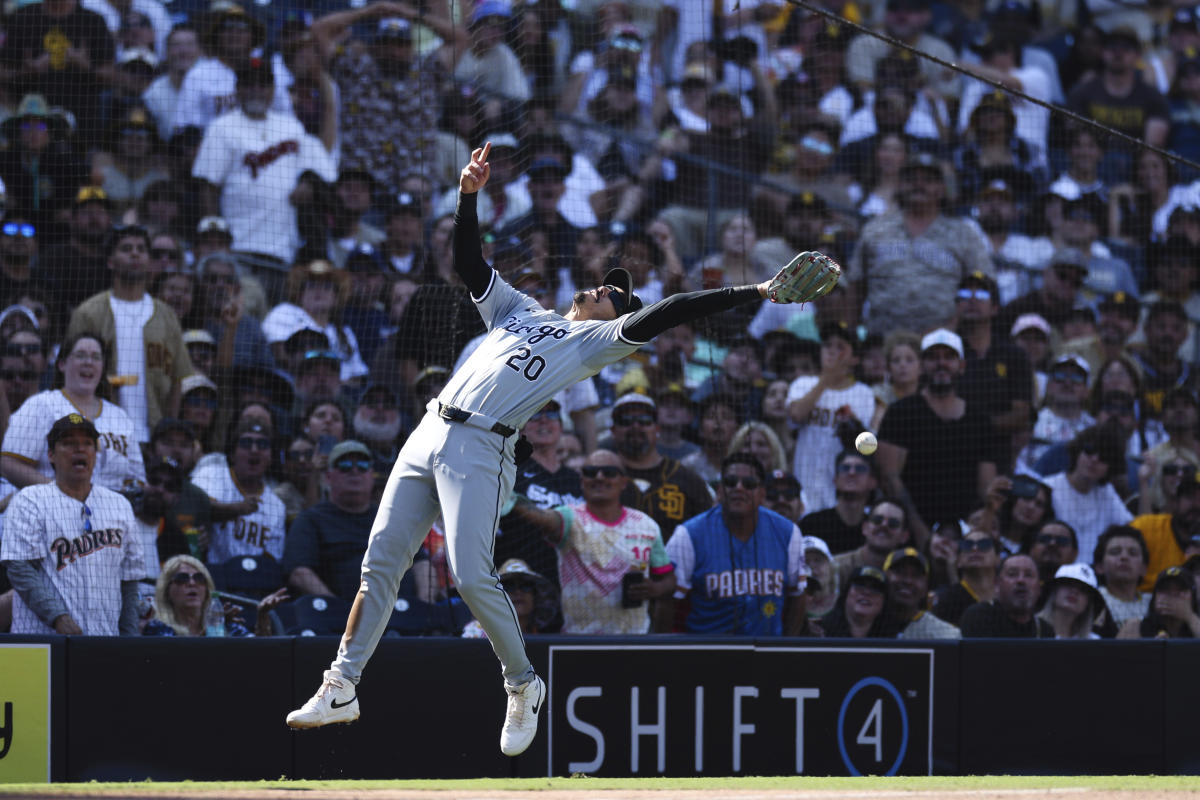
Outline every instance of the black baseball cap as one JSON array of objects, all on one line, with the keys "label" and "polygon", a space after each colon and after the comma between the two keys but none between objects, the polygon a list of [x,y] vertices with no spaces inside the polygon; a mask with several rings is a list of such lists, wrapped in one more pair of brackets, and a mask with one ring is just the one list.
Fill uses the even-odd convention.
[{"label": "black baseball cap", "polygon": [[857,334],[857,329],[845,320],[832,320],[820,325],[819,336],[822,343],[826,342],[832,337],[840,338],[849,344],[853,353],[857,354],[861,348],[861,342]]},{"label": "black baseball cap", "polygon": [[617,317],[640,310],[643,306],[643,302],[633,291],[633,280],[630,272],[624,268],[616,267],[608,271],[603,278],[603,285],[614,287],[619,293],[613,296],[613,303],[617,313]]},{"label": "black baseball cap", "polygon": [[162,417],[154,428],[151,437],[151,443],[156,442],[160,438],[168,433],[177,431],[185,433],[191,439],[195,440],[195,431],[193,426],[190,422],[171,417]]},{"label": "black baseball cap", "polygon": [[46,437],[48,448],[53,449],[58,442],[69,433],[76,431],[82,431],[95,442],[98,442],[98,433],[92,422],[78,413],[71,413],[55,421]]}]

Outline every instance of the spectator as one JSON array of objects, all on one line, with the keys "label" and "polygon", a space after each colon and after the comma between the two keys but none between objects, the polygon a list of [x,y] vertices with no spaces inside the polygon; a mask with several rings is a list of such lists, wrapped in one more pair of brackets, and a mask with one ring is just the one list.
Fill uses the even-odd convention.
[{"label": "spectator", "polygon": [[994,300],[1002,307],[1030,290],[1034,273],[1043,270],[1055,251],[1049,238],[1029,236],[1020,222],[1020,213],[1023,204],[1019,205],[1014,185],[1010,179],[995,176],[981,187],[974,203],[978,221],[986,236],[995,270],[998,295]]},{"label": "spectator", "polygon": [[[206,214],[221,214],[229,221],[234,250],[254,256],[257,277],[264,282],[269,299],[274,297],[286,265],[291,264],[299,244],[296,205],[302,204],[312,185],[303,182],[307,173],[332,183],[337,177],[336,165],[323,144],[307,133],[296,117],[270,109],[270,102],[276,83],[268,63],[256,57],[239,66],[237,74],[238,107],[211,123],[205,132],[193,165],[193,176],[206,182],[204,205]],[[199,63],[189,75],[189,81],[203,65]]]},{"label": "spectator", "polygon": [[3,378],[5,395],[10,409],[19,409],[27,399],[36,393],[46,372],[46,363],[42,352],[41,336],[33,330],[18,330],[11,333],[3,343],[3,347],[0,353],[0,378]]},{"label": "spectator", "polygon": [[1114,475],[1119,474],[1125,462],[1122,444],[1118,440],[1113,428],[1096,426],[1080,432],[1068,444],[1069,470],[1048,477],[1045,481],[1052,491],[1055,516],[1073,527],[1078,536],[1078,552],[1084,554],[1093,553],[1100,534],[1111,524],[1127,525],[1133,518],[1111,484]]},{"label": "spectator", "polygon": [[780,471],[786,468],[783,448],[773,430],[763,422],[747,422],[740,426],[731,438],[726,455],[741,452],[747,453],[758,460],[767,472]]},{"label": "spectator", "polygon": [[69,218],[69,236],[68,241],[52,245],[42,252],[38,262],[39,270],[53,294],[58,314],[67,315],[85,299],[103,290],[112,281],[107,268],[106,238],[112,226],[111,205],[102,189],[85,185],[76,194]]},{"label": "spectator", "polygon": [[487,0],[476,5],[470,16],[468,31],[470,45],[450,47],[447,54],[455,80],[476,86],[487,99],[504,107],[529,100],[530,90],[524,79],[519,59],[503,40],[513,12],[507,4],[493,0]]},{"label": "spectator", "polygon": [[13,602],[11,633],[108,636],[137,634],[138,581],[146,570],[130,504],[124,497],[92,482],[99,435],[90,421],[77,414],[70,414],[54,422],[46,436],[49,458],[55,472],[55,483],[30,486],[18,492],[7,509],[5,535],[0,542],[0,559],[17,594]]},{"label": "spectator", "polygon": [[805,506],[816,512],[833,507],[837,501],[834,491],[837,454],[844,449],[844,429],[862,430],[874,415],[875,401],[871,388],[855,379],[855,369],[859,363],[859,341],[855,329],[846,322],[829,322],[821,327],[821,372],[819,377],[800,376],[793,381],[788,392],[788,412],[792,422],[799,426],[793,468],[802,485],[806,487]]},{"label": "spectator", "polygon": [[339,404],[330,400],[315,400],[307,405],[300,420],[301,432],[317,443],[318,449],[315,464],[320,471],[327,468],[324,458],[328,456],[334,445],[345,440],[347,431],[344,412]]},{"label": "spectator", "polygon": [[1160,572],[1154,584],[1148,611],[1142,619],[1130,619],[1121,628],[1117,638],[1151,638],[1164,639],[1200,637],[1200,606],[1193,576],[1185,567],[1173,566]]},{"label": "spectator", "polygon": [[91,171],[100,175],[102,179],[101,187],[112,202],[119,215],[136,205],[150,185],[169,178],[169,174],[154,157],[158,142],[157,129],[149,111],[138,103],[130,107],[118,118],[112,122],[107,136],[91,159]]},{"label": "spectator", "polygon": [[1045,599],[1038,614],[1038,618],[1050,623],[1057,639],[1096,639],[1101,638],[1095,629],[1106,620],[1107,611],[1092,567],[1082,563],[1064,565],[1057,570],[1054,577],[1046,586],[1044,591]]},{"label": "spectator", "polygon": [[910,534],[904,509],[895,501],[884,499],[873,505],[868,516],[861,522],[862,543],[858,548],[836,555],[833,560],[839,576],[839,585],[846,586],[848,578],[860,567],[867,566],[882,568],[887,556],[894,550],[909,543]]},{"label": "spectator", "polygon": [[199,290],[198,315],[203,328],[218,343],[214,367],[226,368],[233,366],[258,366],[269,368],[274,367],[275,361],[261,326],[247,310],[248,297],[243,283],[241,269],[234,257],[225,253],[213,253],[201,258],[197,265]]},{"label": "spectator", "polygon": [[1178,355],[1187,335],[1188,317],[1179,303],[1163,299],[1150,306],[1143,323],[1145,345],[1132,350],[1132,354],[1142,375],[1144,413],[1156,417],[1161,415],[1165,395],[1171,388],[1189,388],[1193,380],[1190,366]]},{"label": "spectator", "polygon": [[1053,517],[1052,490],[1039,480],[1027,475],[1001,476],[997,477],[989,488],[986,500],[989,517],[994,517],[1000,547],[1010,553],[1025,549],[1026,544],[1042,524]]},{"label": "spectator", "polygon": [[995,599],[990,602],[979,602],[972,605],[963,613],[960,626],[963,638],[1053,638],[1055,634],[1052,625],[1034,614],[1037,603],[1040,581],[1036,564],[1029,555],[1015,554],[1007,557],[1000,565],[996,580]]},{"label": "spectator", "polygon": [[353,331],[341,322],[341,311],[346,299],[346,275],[324,260],[318,260],[305,265],[294,266],[287,277],[287,302],[276,305],[263,321],[262,328],[277,361],[285,364],[283,343],[298,331],[306,329],[323,333],[340,360],[340,381],[351,381],[367,375],[369,370],[361,358]]},{"label": "spectator", "polygon": [[[1013,120],[1009,136],[1015,135],[1031,153],[1030,161],[1043,161],[1047,150],[1050,112],[1045,106],[1029,101],[1026,97],[1046,103],[1051,100],[1052,88],[1051,78],[1040,66],[1023,63],[1023,43],[1015,36],[1006,32],[990,34],[978,50],[982,62],[963,66],[969,72],[1022,94],[1016,102],[1010,101]],[[958,128],[960,133],[966,131],[973,112],[983,104],[983,99],[994,93],[990,85],[971,79],[966,85],[958,111]],[[996,91],[1002,98],[1008,96]]]},{"label": "spectator", "polygon": [[[246,14],[242,7],[234,3],[228,3],[206,15],[201,34],[201,47],[206,57],[200,58],[186,74],[181,85],[171,128],[176,134],[192,125],[204,132],[217,117],[237,109],[243,102],[238,91],[239,72],[246,70],[252,59],[254,49],[261,48],[265,41],[265,26],[258,20]],[[256,99],[262,109],[293,118],[291,101],[287,90],[290,80],[281,58],[269,64],[257,58],[258,62],[257,71],[266,71],[266,77],[259,78],[259,86],[266,87]],[[235,124],[234,129],[246,130],[245,124]],[[261,143],[269,140],[269,136],[255,138]],[[278,125],[273,129],[279,133],[286,129]],[[235,163],[242,164],[240,152]]]},{"label": "spectator", "polygon": [[152,81],[142,95],[142,99],[157,123],[157,131],[164,144],[171,136],[179,96],[186,74],[202,55],[196,27],[187,21],[173,26],[166,39],[166,71]]},{"label": "spectator", "polygon": [[[214,370],[217,350],[216,340],[205,330],[193,330],[184,330],[183,341],[196,374],[211,378],[215,374]],[[164,296],[164,301],[170,305],[169,297]]]},{"label": "spectator", "polygon": [[[953,49],[943,40],[927,32],[932,19],[929,6],[919,0],[887,0],[883,29],[891,36],[921,52],[937,56],[943,63],[956,61]],[[885,39],[863,34],[851,39],[846,55],[848,78],[857,88],[869,90],[872,86],[876,62],[888,54],[890,46]],[[918,59],[924,82],[928,83],[933,91],[947,99],[957,96],[959,89],[958,77],[947,68],[930,60]]]},{"label": "spectator", "polygon": [[[711,485],[720,479],[722,461],[730,451],[731,442],[739,424],[739,405],[732,395],[712,394],[699,403],[700,409],[699,441],[700,451],[686,458],[681,464],[694,472]],[[764,470],[771,467],[764,465]]]},{"label": "spectator", "polygon": [[[681,461],[699,452],[701,448],[694,442],[683,438],[683,433],[691,431],[694,421],[693,405],[687,392],[681,383],[671,382],[662,387],[656,397],[657,438],[656,449],[662,456]],[[674,328],[655,338],[655,343],[670,336]]]},{"label": "spectator", "polygon": [[[336,596],[351,603],[359,588],[361,565],[374,518],[374,463],[370,449],[358,441],[346,440],[334,447],[328,458],[329,468],[324,474],[330,490],[328,498],[301,512],[287,533],[281,565],[289,587],[298,595]],[[411,570],[400,584],[399,595],[408,600],[429,598],[428,588],[417,585],[428,576],[428,570]]]},{"label": "spectator", "polygon": [[819,537],[803,536],[803,545],[806,564],[811,572],[806,585],[808,627],[815,635],[824,635],[819,622],[832,610],[840,594],[837,571],[827,545]]},{"label": "spectator", "polygon": [[98,431],[97,448],[93,476],[98,485],[118,492],[145,481],[142,453],[133,421],[121,408],[106,401],[109,391],[106,368],[108,364],[100,339],[96,334],[84,332],[67,339],[60,348],[55,374],[56,389],[39,393],[26,400],[11,417],[0,454],[0,475],[17,490],[34,484],[53,483],[55,475],[52,463],[41,432],[49,429],[55,421],[71,413],[76,413],[91,421]]},{"label": "spectator", "polygon": [[37,228],[28,219],[10,211],[5,215],[0,234],[0,304],[5,305],[18,301],[23,293],[43,290],[45,285],[43,275],[34,273],[33,268],[37,262],[38,250]]},{"label": "spectator", "polygon": [[570,166],[554,158],[542,158],[532,163],[527,172],[531,207],[528,212],[505,225],[497,234],[501,239],[512,236],[526,237],[535,229],[544,231],[548,241],[549,255],[552,264],[567,263],[575,251],[580,230],[559,211],[559,202],[565,190],[565,180],[570,171]]},{"label": "spectator", "polygon": [[[691,399],[703,407],[710,397],[717,394],[725,395],[738,417],[751,419],[757,416],[761,407],[764,384],[763,377],[762,346],[757,340],[745,335],[745,320],[738,326],[741,332],[734,338],[722,340],[729,346],[721,364],[721,369],[698,386]],[[713,331],[714,337],[720,341],[719,329]]]},{"label": "spectator", "polygon": [[35,93],[44,96],[49,104],[67,109],[72,113],[81,131],[96,133],[100,124],[100,99],[103,88],[113,80],[115,45],[102,17],[81,7],[77,0],[52,0],[47,4],[35,4],[20,8],[6,22],[6,38],[0,53],[6,80],[13,83],[21,94]]},{"label": "spectator", "polygon": [[371,450],[376,466],[376,473],[385,472],[395,460],[401,440],[400,435],[405,420],[400,410],[397,397],[383,384],[374,383],[367,386],[355,411],[352,422],[355,439],[362,442]]},{"label": "spectator", "polygon": [[1092,195],[1084,195],[1063,204],[1062,219],[1057,238],[1063,246],[1076,249],[1090,256],[1087,261],[1088,271],[1084,286],[1090,295],[1110,295],[1121,291],[1136,298],[1140,291],[1128,262],[1113,256],[1098,239],[1106,223],[1106,209],[1102,200]]},{"label": "spectator", "polygon": [[921,370],[927,384],[919,393],[892,404],[885,413],[879,432],[880,443],[878,457],[884,489],[892,496],[905,499],[909,527],[919,550],[928,540],[932,523],[962,520],[978,505],[995,475],[995,458],[986,448],[991,439],[987,417],[957,395],[957,382],[964,368],[962,341],[959,336],[944,328],[925,335],[921,344]]},{"label": "spectator", "polygon": [[804,507],[801,492],[802,487],[793,475],[785,470],[776,469],[769,472],[766,481],[766,489],[765,496],[767,508],[794,522],[799,523],[804,515]]},{"label": "spectator", "polygon": [[900,212],[871,220],[863,228],[859,243],[847,266],[845,274],[856,290],[858,298],[870,304],[870,317],[865,321],[871,331],[885,334],[899,328],[924,330],[949,322],[952,315],[954,290],[963,276],[976,272],[991,276],[993,267],[987,256],[987,245],[979,229],[966,221],[948,216],[942,210],[946,189],[941,163],[926,153],[909,157],[901,176],[905,190],[899,198]]},{"label": "spectator", "polygon": [[1185,553],[1194,537],[1200,534],[1200,483],[1197,479],[1197,473],[1193,470],[1190,475],[1179,483],[1174,513],[1141,515],[1128,524],[1142,532],[1148,548],[1148,556],[1146,570],[1139,586],[1140,590],[1147,591],[1153,586],[1154,577],[1167,568],[1183,564],[1186,558]]},{"label": "spectator", "polygon": [[843,450],[835,457],[835,469],[834,486],[836,502],[832,507],[809,513],[801,522],[801,527],[806,536],[816,536],[824,541],[833,553],[844,553],[853,549],[863,541],[862,525],[879,484],[876,464],[873,459],[862,455],[855,450]]},{"label": "spectator", "polygon": [[423,281],[427,278],[428,262],[429,257],[423,244],[424,236],[423,228],[425,208],[417,198],[406,192],[398,193],[386,211],[384,239],[380,244],[380,254],[387,274],[407,276],[414,280]]},{"label": "spectator", "polygon": [[970,530],[958,540],[953,566],[953,575],[957,580],[938,589],[933,600],[933,612],[940,618],[953,625],[959,625],[966,609],[977,602],[989,603],[994,600],[997,570],[1001,558],[997,540],[984,531]]},{"label": "spectator", "polygon": [[1080,552],[1077,534],[1072,526],[1064,522],[1052,519],[1043,524],[1035,536],[1030,539],[1023,551],[1028,553],[1036,563],[1043,586],[1048,585],[1055,575],[1059,567],[1076,562],[1079,558]]},{"label": "spectator", "polygon": [[183,379],[180,385],[179,418],[192,425],[198,440],[206,451],[220,447],[220,438],[217,434],[217,416],[221,405],[218,385],[204,375],[194,374]]},{"label": "spectator", "polygon": [[219,565],[238,555],[263,556],[279,561],[283,558],[285,546],[285,507],[265,481],[266,472],[272,463],[272,443],[270,430],[258,420],[242,420],[233,430],[226,453],[230,464],[213,463],[210,467],[196,470],[192,477],[193,483],[218,502],[235,503],[257,498],[257,509],[216,526],[208,552],[208,564]]},{"label": "spectator", "polygon": [[[211,575],[201,561],[188,555],[175,555],[166,562],[156,581],[154,593],[154,614],[142,630],[142,634],[148,636],[203,636],[214,635],[206,627],[206,616],[216,589]],[[232,637],[267,636],[272,634],[270,611],[289,598],[285,587],[263,598],[257,606],[256,625],[253,635],[243,624],[234,605],[225,601],[223,605],[226,614],[223,635]]]},{"label": "spectator", "polygon": [[[151,277],[151,282],[156,285],[162,278],[164,274],[177,274],[186,269],[190,274],[191,268],[187,261],[184,247],[178,237],[171,233],[164,230],[159,230],[151,235],[151,247],[149,255],[149,267],[148,271]],[[181,325],[184,319],[180,318]]]},{"label": "spectator", "polygon": [[[619,498],[628,479],[618,455],[608,450],[598,450],[588,456],[581,469],[584,502],[541,510],[532,504],[519,503],[514,516],[536,527],[558,552],[558,571],[562,587],[564,633],[617,635],[648,633],[651,628],[651,617],[647,614],[646,601],[670,596],[677,583],[657,525],[648,515],[622,505]],[[659,616],[655,629],[669,632],[670,619]]]},{"label": "spectator", "polygon": [[[649,396],[629,392],[617,399],[612,408],[612,435],[614,444],[630,480],[621,497],[621,504],[636,508],[650,515],[663,531],[672,533],[683,522],[700,514],[712,505],[712,498],[707,486],[701,477],[675,460],[663,456],[656,450],[657,436],[656,404]],[[671,535],[665,535],[664,540],[669,541]]]},{"label": "spectator", "polygon": [[887,580],[883,572],[877,567],[864,565],[857,568],[847,576],[842,593],[833,609],[823,621],[824,635],[834,638],[895,638],[906,624],[889,606]]},{"label": "spectator", "polygon": [[41,95],[26,95],[13,114],[0,125],[0,131],[8,143],[8,149],[0,159],[0,174],[5,186],[6,210],[26,218],[39,228],[45,241],[57,243],[62,234],[61,217],[63,210],[69,207],[77,189],[88,177],[85,163],[76,155],[71,136],[71,129],[62,109],[51,109]]},{"label": "spectator", "polygon": [[135,226],[114,228],[109,234],[103,250],[112,274],[112,289],[95,295],[80,305],[72,315],[66,336],[73,337],[85,331],[98,332],[113,362],[110,373],[116,376],[117,401],[134,422],[136,442],[148,441],[150,430],[162,416],[176,416],[180,394],[180,380],[193,372],[182,342],[182,332],[173,311],[165,304],[149,295],[146,290],[146,271],[149,237],[145,229]]},{"label": "spectator", "polygon": [[[718,505],[680,525],[667,542],[667,553],[675,567],[679,594],[690,598],[690,608],[683,628],[690,633],[720,633],[738,635],[794,635],[803,628],[806,620],[804,587],[808,569],[803,560],[803,540],[797,525],[762,507],[765,473],[755,459],[735,454],[723,462]],[[662,597],[664,619],[670,619],[672,602]]]},{"label": "spectator", "polygon": [[915,548],[908,547],[892,551],[885,561],[883,570],[887,581],[887,598],[892,612],[904,625],[897,638],[908,639],[960,639],[961,634],[957,627],[928,612],[930,571],[928,560]]},{"label": "spectator", "polygon": [[1042,274],[1042,286],[1016,299],[1002,308],[995,321],[998,335],[1012,331],[1018,318],[1027,315],[1036,315],[1046,321],[1052,328],[1060,330],[1069,318],[1075,307],[1077,295],[1087,275],[1088,265],[1087,257],[1077,249],[1065,248],[1056,251]]},{"label": "spectator", "polygon": [[886,381],[872,388],[876,398],[876,408],[869,425],[872,430],[877,430],[888,407],[896,401],[914,394],[918,391],[921,377],[920,358],[920,337],[909,331],[900,330],[890,333],[884,343],[884,358],[886,366]]},{"label": "spectator", "polygon": [[1103,597],[1113,623],[1118,629],[1131,619],[1140,619],[1146,615],[1149,609],[1150,596],[1138,590],[1138,585],[1145,573],[1149,559],[1149,551],[1141,531],[1129,526],[1111,526],[1101,535],[1093,558],[1096,572],[1100,577],[1099,592]]},{"label": "spectator", "polygon": [[1022,452],[1018,460],[1018,470],[1029,473],[1037,473],[1036,464],[1052,445],[1068,442],[1082,431],[1096,424],[1096,420],[1086,410],[1085,405],[1087,397],[1090,368],[1087,362],[1075,353],[1067,353],[1060,356],[1052,363],[1046,390],[1045,403],[1038,413],[1033,430],[1033,440]]},{"label": "spectator", "polygon": [[[543,627],[562,614],[559,595],[553,584],[540,574],[534,571],[524,562],[519,559],[509,559],[495,571],[512,604],[522,631],[526,635],[539,633]],[[463,629],[462,638],[487,638],[484,630],[477,620],[472,619]]]}]

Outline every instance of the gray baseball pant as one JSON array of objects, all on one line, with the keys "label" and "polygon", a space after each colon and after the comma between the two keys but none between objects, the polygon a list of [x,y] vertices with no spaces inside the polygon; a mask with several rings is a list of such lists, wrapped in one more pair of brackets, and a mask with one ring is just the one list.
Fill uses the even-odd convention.
[{"label": "gray baseball pant", "polygon": [[389,621],[401,582],[441,509],[445,526],[446,548],[450,572],[463,599],[487,635],[501,664],[506,683],[516,687],[534,676],[515,609],[494,570],[493,545],[501,508],[510,494],[515,480],[514,439],[465,424],[447,421],[432,412],[426,414],[401,451],[387,481],[365,553],[356,605],[360,607],[356,626],[353,614],[331,668],[356,685]]}]

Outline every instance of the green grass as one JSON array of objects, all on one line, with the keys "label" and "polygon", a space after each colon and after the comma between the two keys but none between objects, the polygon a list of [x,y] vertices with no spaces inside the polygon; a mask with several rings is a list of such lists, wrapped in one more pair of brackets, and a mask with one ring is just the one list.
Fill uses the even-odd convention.
[{"label": "green grass", "polygon": [[1011,776],[816,778],[785,776],[779,777],[706,778],[557,778],[388,781],[384,780],[193,782],[162,783],[149,781],[124,783],[0,784],[0,796],[11,794],[53,796],[57,794],[87,794],[134,795],[148,790],[158,793],[207,791],[214,792],[282,788],[306,790],[351,790],[359,792],[374,790],[483,791],[594,790],[660,790],[666,792],[682,790],[844,790],[885,789],[893,791],[1078,788],[1102,790],[1200,792],[1200,776]]}]

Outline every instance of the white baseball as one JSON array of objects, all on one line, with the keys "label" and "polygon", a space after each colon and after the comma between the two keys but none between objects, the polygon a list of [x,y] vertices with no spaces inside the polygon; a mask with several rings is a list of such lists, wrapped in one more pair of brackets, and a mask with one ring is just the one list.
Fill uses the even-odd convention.
[{"label": "white baseball", "polygon": [[875,435],[868,431],[864,431],[857,436],[855,443],[855,447],[862,455],[872,455],[877,449],[878,445],[878,441]]}]

